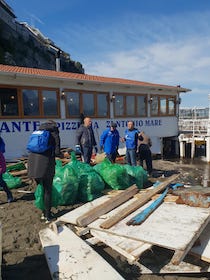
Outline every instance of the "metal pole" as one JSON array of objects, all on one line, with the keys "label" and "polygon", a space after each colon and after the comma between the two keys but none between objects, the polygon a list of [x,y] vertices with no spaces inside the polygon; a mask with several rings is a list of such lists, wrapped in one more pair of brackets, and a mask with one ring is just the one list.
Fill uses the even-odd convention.
[{"label": "metal pole", "polygon": [[206,158],[207,162],[209,162],[210,164],[210,94],[208,95],[209,105],[209,116],[207,129],[207,133],[206,146]]}]

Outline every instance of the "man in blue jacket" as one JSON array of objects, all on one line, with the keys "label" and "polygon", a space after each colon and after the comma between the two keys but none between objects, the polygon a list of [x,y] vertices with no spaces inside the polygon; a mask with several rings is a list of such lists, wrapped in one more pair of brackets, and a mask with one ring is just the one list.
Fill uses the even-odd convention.
[{"label": "man in blue jacket", "polygon": [[111,123],[110,128],[104,130],[100,138],[100,147],[102,151],[103,149],[106,154],[106,156],[111,162],[115,162],[116,157],[117,155],[117,151],[119,144],[119,138],[120,138],[118,130],[115,128],[117,127],[116,123]]},{"label": "man in blue jacket", "polygon": [[135,128],[134,127],[134,123],[133,121],[129,121],[127,127],[127,128],[125,131],[125,135],[123,139],[121,141],[126,143],[126,159],[128,164],[134,166],[138,165],[137,164],[137,160],[136,156],[137,152],[138,136],[139,131]]}]

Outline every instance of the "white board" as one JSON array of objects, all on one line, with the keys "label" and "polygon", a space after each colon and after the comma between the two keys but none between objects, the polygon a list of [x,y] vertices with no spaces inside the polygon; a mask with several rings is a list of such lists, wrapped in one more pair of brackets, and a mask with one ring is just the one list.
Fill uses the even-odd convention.
[{"label": "white board", "polygon": [[[210,209],[208,208],[191,207],[187,205],[179,205],[175,203],[165,202],[160,205],[141,225],[133,226],[129,226],[125,223],[132,218],[151,203],[151,201],[145,205],[134,212],[127,217],[120,221],[109,229],[102,231],[105,231],[117,235],[122,236],[167,248],[169,249],[184,250],[186,246],[200,229],[200,228],[206,220],[210,220]],[[91,229],[101,230],[100,225],[103,222],[109,217],[110,217],[117,213],[121,206],[111,211],[102,217],[87,226]]]},{"label": "white board", "polygon": [[120,280],[124,279],[116,270],[97,253],[84,241],[74,233],[68,227],[64,226],[59,226],[58,229],[58,234],[57,234],[49,228],[44,229],[39,232],[40,239],[42,244],[52,278],[62,280],[62,279],[83,280],[85,279],[92,280],[98,279],[103,280]]},{"label": "white board", "polygon": [[190,252],[196,255],[200,256],[201,260],[203,260],[210,263],[210,223],[209,223],[202,233],[199,238],[200,244],[193,247],[192,248]]}]

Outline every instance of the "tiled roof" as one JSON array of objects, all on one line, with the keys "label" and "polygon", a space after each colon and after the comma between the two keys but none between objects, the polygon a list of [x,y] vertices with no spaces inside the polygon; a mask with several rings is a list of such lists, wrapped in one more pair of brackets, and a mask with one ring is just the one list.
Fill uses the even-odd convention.
[{"label": "tiled roof", "polygon": [[[88,81],[104,83],[113,83],[125,85],[133,85],[149,87],[154,87],[169,88],[174,89],[178,87],[150,83],[132,80],[119,78],[115,78],[99,76],[85,74],[81,74],[69,72],[67,72],[48,70],[33,68],[15,66],[5,65],[0,64],[0,74],[3,73],[10,73],[33,76],[38,76],[42,78],[44,78],[49,77],[47,78],[65,79],[83,81]],[[189,90],[183,89],[187,91]]]}]

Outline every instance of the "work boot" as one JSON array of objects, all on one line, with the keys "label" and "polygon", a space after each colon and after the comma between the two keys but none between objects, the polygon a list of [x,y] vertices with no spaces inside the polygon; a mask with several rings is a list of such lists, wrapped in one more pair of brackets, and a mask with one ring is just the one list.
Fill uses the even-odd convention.
[{"label": "work boot", "polygon": [[10,203],[14,201],[14,200],[13,196],[10,190],[7,194],[7,199],[8,203]]}]

